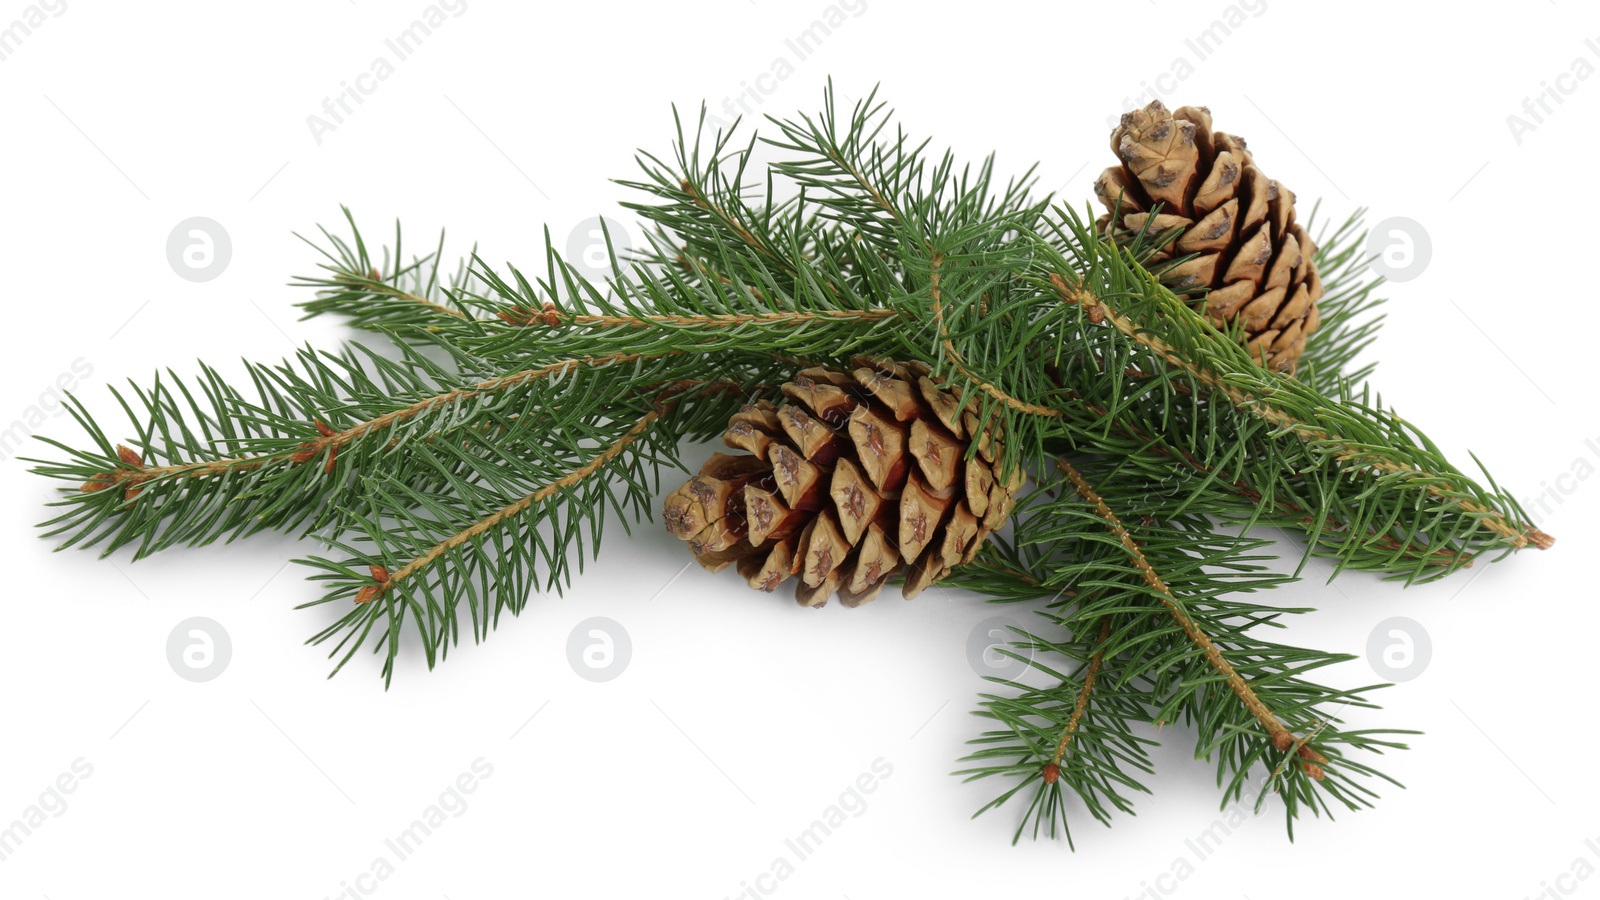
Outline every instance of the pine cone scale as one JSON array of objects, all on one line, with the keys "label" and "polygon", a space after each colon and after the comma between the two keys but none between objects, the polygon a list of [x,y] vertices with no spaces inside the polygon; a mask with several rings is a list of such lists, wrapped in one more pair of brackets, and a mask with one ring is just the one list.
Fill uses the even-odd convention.
[{"label": "pine cone scale", "polygon": [[892,576],[905,574],[902,593],[909,598],[977,555],[990,533],[1003,524],[1022,485],[1020,474],[1002,480],[997,473],[1002,443],[995,427],[985,428],[958,390],[937,382],[926,365],[860,358],[850,373],[821,368],[804,369],[780,389],[785,401],[748,405],[730,418],[723,443],[740,454],[715,453],[698,474],[667,498],[664,515],[669,532],[689,543],[697,561],[714,572],[734,563],[751,588],[771,592],[790,577],[797,580],[795,597],[802,606],[820,606],[836,593],[847,607],[872,600]]}]

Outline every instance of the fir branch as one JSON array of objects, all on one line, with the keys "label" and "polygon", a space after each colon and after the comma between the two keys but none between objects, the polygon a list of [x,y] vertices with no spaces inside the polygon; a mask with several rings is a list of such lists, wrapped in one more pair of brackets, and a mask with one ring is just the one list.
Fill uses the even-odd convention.
[{"label": "fir branch", "polygon": [[1275,748],[1280,751],[1296,750],[1303,760],[1307,774],[1320,781],[1324,776],[1320,764],[1328,760],[1292,734],[1273,711],[1264,704],[1250,683],[1229,662],[1218,645],[1187,613],[1116,515],[1073,466],[1063,458],[1055,463],[1085,502],[1092,506],[1127,553],[1134,566],[1190,640],[1202,653],[1207,663],[1224,678],[1229,688],[1266,732]]},{"label": "fir branch", "polygon": [[419,556],[408,561],[395,572],[376,576],[373,584],[361,589],[354,598],[355,603],[367,603],[379,598],[393,588],[438,562],[442,557],[511,519],[528,511],[533,506],[593,475],[636,440],[661,417],[661,410],[655,409],[641,416],[629,430],[580,466],[499,509],[436,544]]},{"label": "fir branch", "polygon": [[[1015,844],[1031,826],[1033,838],[1062,836],[1073,844],[1067,791],[1078,798],[1087,812],[1103,824],[1110,824],[1112,812],[1132,813],[1128,792],[1149,793],[1136,774],[1153,772],[1146,749],[1156,742],[1133,733],[1132,726],[1147,717],[1147,696],[1129,682],[1102,677],[1114,634],[1104,628],[1115,613],[1100,614],[1100,635],[1093,645],[1071,639],[1051,640],[1031,632],[1021,632],[1003,652],[1053,682],[1043,688],[1006,680],[999,683],[1015,692],[1010,696],[984,693],[978,714],[1003,726],[970,742],[979,748],[963,760],[972,766],[954,773],[970,780],[999,777],[1010,779],[1013,785],[977,811],[975,817],[999,808],[1024,791],[1032,791],[1012,838]],[[1071,676],[1046,661],[1053,655],[1084,661]],[[1046,617],[1071,634],[1074,628],[1062,617]],[[1074,620],[1088,626],[1087,613]]]},{"label": "fir branch", "polygon": [[445,235],[441,230],[437,246],[431,253],[405,261],[402,228],[396,222],[393,247],[385,247],[377,259],[371,254],[348,207],[340,207],[351,234],[347,239],[321,227],[322,244],[297,234],[299,238],[322,256],[321,274],[302,276],[293,280],[290,285],[315,289],[315,298],[300,304],[309,317],[329,313],[345,314],[353,326],[376,331],[403,332],[434,329],[449,324],[449,320],[475,319],[472,287],[477,283],[467,260],[462,260],[450,276],[442,270]]},{"label": "fir branch", "polygon": [[[1384,474],[1398,475],[1422,484],[1428,493],[1477,518],[1514,549],[1530,545],[1546,550],[1554,540],[1535,527],[1513,527],[1503,514],[1467,497],[1472,489],[1453,482],[1449,474],[1433,473],[1392,458],[1388,453],[1374,450],[1327,429],[1312,425],[1269,400],[1274,390],[1247,390],[1236,385],[1242,378],[1225,381],[1210,369],[1182,356],[1174,346],[1108,306],[1103,298],[1079,286],[1069,285],[1060,274],[1052,272],[1049,281],[1063,301],[1082,307],[1092,320],[1105,320],[1119,331],[1147,347],[1204,386],[1227,398],[1238,408],[1262,419],[1274,428],[1292,434],[1335,455],[1340,462],[1352,462]],[[1284,393],[1293,393],[1294,380],[1281,377],[1273,387]],[[1256,366],[1261,375],[1247,380],[1262,383],[1272,376]],[[1313,395],[1312,403],[1322,400]]]},{"label": "fir branch", "polygon": [[[1089,415],[1093,426],[1124,438],[1131,452],[1157,454],[1189,469],[1205,481],[1216,485],[1240,498],[1252,515],[1242,515],[1247,524],[1259,517],[1267,522],[1328,536],[1326,542],[1314,542],[1307,550],[1313,554],[1337,556],[1349,547],[1340,535],[1350,530],[1337,515],[1328,510],[1322,512],[1320,521],[1307,507],[1277,492],[1270,496],[1214,462],[1203,460],[1194,453],[1174,444],[1161,434],[1144,432],[1126,416],[1118,416],[1063,387],[1059,396],[1068,403],[1059,409],[1079,408]],[[1417,546],[1367,525],[1359,545],[1373,548],[1380,554],[1415,560],[1426,565],[1446,567],[1450,570],[1472,566],[1471,558],[1448,546],[1436,545]],[[1151,376],[1133,369],[1129,376],[1143,379]],[[1241,518],[1240,512],[1224,516],[1231,520]],[[1181,392],[1188,390],[1180,383],[1173,386]]]},{"label": "fir branch", "polygon": [[338,276],[338,281],[341,286],[352,289],[358,294],[367,295],[380,295],[415,304],[429,313],[457,318],[468,318],[467,314],[459,309],[438,303],[405,291],[388,283],[387,279],[374,270],[367,277],[351,276]]},{"label": "fir branch", "polygon": [[[550,408],[579,370],[628,370],[642,388],[700,374],[690,360],[665,365],[669,357],[619,352],[552,363],[484,380],[461,377],[410,351],[397,363],[355,346],[342,357],[305,351],[297,358],[301,369],[246,364],[260,397],[249,401],[208,366],[195,390],[175,376],[148,389],[132,386],[143,412],[122,401],[138,435],[131,442],[141,465],[130,466],[77,398],[69,398],[69,408],[100,450],[92,453],[45,439],[71,456],[65,463],[38,460],[34,472],[81,486],[53,505],[65,510],[45,524],[47,536],[62,536],[61,546],[104,544],[105,553],[136,543],[135,559],[179,543],[195,546],[272,529],[306,534],[340,528],[340,506],[364,509],[359,483],[346,472],[385,472],[422,488],[439,483],[439,457],[453,439],[489,434],[502,443],[526,431],[539,416],[524,417],[521,432],[507,432],[506,408],[528,413]],[[456,469],[471,469],[478,461],[456,460]]]},{"label": "fir branch", "polygon": [[122,469],[109,482],[102,480],[98,484],[138,486],[164,478],[194,478],[213,477],[235,471],[245,471],[276,463],[303,464],[323,457],[333,463],[340,449],[374,434],[383,433],[391,446],[400,439],[387,434],[396,426],[422,415],[456,404],[526,385],[534,381],[564,376],[580,366],[599,366],[631,363],[643,358],[640,354],[617,353],[583,360],[568,360],[515,373],[427,397],[335,432],[318,419],[311,422],[318,434],[289,451],[248,455],[205,461]]},{"label": "fir branch", "polygon": [[409,628],[420,640],[428,668],[439,664],[469,625],[475,642],[485,640],[504,614],[518,615],[539,586],[561,588],[586,552],[598,552],[604,510],[611,507],[627,521],[647,518],[655,486],[651,473],[673,458],[679,433],[661,429],[663,409],[654,407],[631,421],[570,421],[543,435],[545,446],[519,457],[499,457],[477,467],[470,477],[450,477],[448,494],[425,495],[392,480],[376,479],[367,486],[383,516],[348,515],[355,538],[328,542],[347,555],[339,560],[316,555],[296,561],[321,572],[312,578],[326,583],[324,596],[305,607],[335,604],[346,607],[337,620],[312,637],[311,643],[330,642],[335,674],[370,640],[383,657],[382,676],[388,685],[402,649],[401,633]]},{"label": "fir branch", "polygon": [[[1336,690],[1305,681],[1304,672],[1352,658],[1268,643],[1250,634],[1298,611],[1236,600],[1243,594],[1293,580],[1261,569],[1266,540],[1219,535],[1208,522],[1215,502],[1155,483],[1128,466],[1099,462],[1093,503],[1065,478],[1062,493],[1047,485],[1033,492],[1018,512],[1017,533],[1027,537],[986,550],[990,565],[1038,573],[1038,590],[1061,591],[1042,614],[1052,626],[1070,634],[1107,634],[1105,640],[1049,640],[1032,631],[1012,640],[1013,655],[1057,681],[1046,689],[1009,683],[1018,693],[1012,697],[985,695],[979,714],[1002,721],[1008,730],[986,733],[969,760],[982,764],[962,772],[972,778],[1006,777],[1014,784],[980,812],[993,809],[1026,790],[1033,795],[1019,827],[1054,835],[1067,824],[1059,809],[1061,784],[1075,791],[1094,818],[1105,821],[1104,784],[1097,757],[1079,761],[1093,778],[1074,766],[1048,768],[1084,685],[1048,664],[1048,655],[1068,657],[1086,674],[1097,652],[1103,660],[1087,710],[1101,710],[1096,731],[1074,731],[1067,760],[1086,736],[1125,747],[1138,739],[1131,729],[1137,722],[1191,720],[1198,728],[1197,755],[1216,761],[1224,804],[1242,798],[1248,785],[1265,777],[1256,807],[1279,795],[1290,827],[1305,810],[1331,813],[1330,800],[1351,809],[1369,805],[1374,793],[1362,780],[1387,777],[1343,751],[1348,748],[1375,752],[1403,747],[1385,736],[1405,732],[1344,730],[1333,727],[1338,708],[1372,706],[1363,696],[1372,689]],[[969,572],[954,583],[988,591],[982,572]],[[1247,706],[1234,689],[1242,679],[1258,702]],[[1269,730],[1256,714],[1264,708],[1282,728]],[[1119,756],[1113,766],[1124,775],[1139,765]],[[1115,501],[1119,536],[1103,513]],[[1165,591],[1153,588],[1149,574],[1154,572]],[[1115,624],[1108,634],[1102,629],[1108,615]],[[1130,552],[1122,536],[1134,541],[1137,556]],[[1220,656],[1233,677],[1218,670]],[[1118,499],[1106,500],[1108,486]]]}]

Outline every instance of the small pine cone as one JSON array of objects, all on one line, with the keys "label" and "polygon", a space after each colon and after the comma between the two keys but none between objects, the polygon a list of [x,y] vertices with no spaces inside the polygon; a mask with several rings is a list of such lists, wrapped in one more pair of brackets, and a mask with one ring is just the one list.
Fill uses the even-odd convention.
[{"label": "small pine cone", "polygon": [[1111,136],[1111,146],[1123,164],[1105,170],[1096,181],[1095,192],[1110,213],[1099,221],[1103,233],[1120,236],[1147,231],[1151,236],[1169,234],[1173,239],[1151,258],[1150,265],[1188,256],[1188,260],[1162,269],[1163,278],[1176,291],[1202,293],[1203,311],[1221,328],[1240,321],[1250,353],[1273,370],[1293,370],[1303,352],[1307,336],[1320,324],[1317,303],[1324,290],[1314,262],[1315,245],[1294,217],[1294,194],[1261,172],[1241,137],[1212,131],[1209,109],[1185,106],[1171,113],[1157,100],[1142,109],[1126,113]]},{"label": "small pine cone", "polygon": [[[694,478],[666,499],[664,517],[669,532],[690,543],[695,559],[712,572],[734,565],[752,587],[770,592],[795,575],[798,603],[819,608],[835,593],[851,608],[873,599],[891,576],[904,572],[903,596],[909,599],[976,556],[990,533],[1003,524],[1023,483],[1019,472],[1003,479],[1000,468],[1003,445],[994,427],[983,432],[977,415],[954,388],[935,382],[927,365],[857,357],[853,373],[818,367],[804,369],[782,388],[786,402],[748,404],[733,416],[723,437],[726,445],[743,453],[714,455]],[[974,441],[979,446],[970,461],[964,455]]]}]

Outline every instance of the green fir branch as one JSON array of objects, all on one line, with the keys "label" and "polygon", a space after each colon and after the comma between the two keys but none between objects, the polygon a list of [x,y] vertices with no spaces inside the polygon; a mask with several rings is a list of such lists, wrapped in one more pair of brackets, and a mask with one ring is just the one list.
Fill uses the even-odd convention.
[{"label": "green fir branch", "polygon": [[112,394],[128,424],[105,426],[77,396],[67,408],[86,433],[76,444],[47,439],[58,458],[33,462],[65,487],[44,532],[62,545],[146,554],[275,530],[320,542],[306,559],[324,624],[315,635],[339,670],[363,648],[379,657],[386,685],[409,646],[432,668],[467,634],[479,643],[541,591],[561,590],[597,551],[610,516],[625,529],[651,517],[663,470],[677,469],[680,444],[716,438],[741,404],[774,397],[798,369],[870,356],[920,360],[971,401],[985,431],[1005,435],[1003,468],[1025,472],[1034,484],[1005,530],[946,580],[1003,602],[1031,604],[1038,617],[1008,644],[1027,672],[984,693],[977,713],[989,723],[961,774],[1007,785],[982,811],[1023,803],[1015,837],[1065,835],[1078,812],[1103,822],[1132,811],[1151,769],[1149,724],[1192,728],[1197,755],[1215,764],[1224,802],[1280,796],[1288,820],[1370,804],[1378,774],[1368,754],[1398,748],[1396,732],[1346,729],[1340,715],[1371,708],[1370,688],[1333,689],[1311,677],[1351,658],[1266,639],[1293,611],[1251,598],[1300,574],[1276,574],[1265,526],[1299,535],[1301,557],[1417,583],[1523,548],[1550,546],[1507,492],[1458,471],[1434,443],[1370,392],[1368,354],[1381,321],[1359,215],[1313,230],[1325,293],[1297,373],[1271,373],[1144,266],[1161,237],[1106,240],[1086,215],[1037,194],[1032,168],[1007,180],[992,157],[969,166],[902,129],[876,94],[841,108],[830,84],[820,113],[769,121],[767,137],[679,117],[669,151],[640,153],[628,208],[647,223],[647,244],[625,259],[605,232],[612,275],[588,278],[549,241],[532,269],[490,264],[475,252],[448,269],[443,237],[409,256],[398,224],[388,247],[369,244],[353,219],[308,241],[320,255],[301,308],[386,337],[392,349],[302,350],[283,364],[244,363],[242,377],[202,364],[195,378],[167,372]]}]

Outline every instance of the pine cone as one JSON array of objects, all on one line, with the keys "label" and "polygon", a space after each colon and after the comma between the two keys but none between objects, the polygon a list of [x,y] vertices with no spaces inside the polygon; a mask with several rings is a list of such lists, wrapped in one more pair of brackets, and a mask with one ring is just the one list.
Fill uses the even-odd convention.
[{"label": "pine cone", "polygon": [[1110,142],[1123,165],[1106,169],[1095,183],[1096,195],[1121,222],[1112,224],[1110,214],[1099,220],[1103,233],[1171,233],[1175,236],[1149,264],[1192,255],[1190,259],[1160,271],[1169,285],[1180,292],[1203,292],[1204,312],[1221,328],[1240,320],[1250,352],[1273,370],[1293,370],[1304,349],[1306,338],[1320,323],[1316,304],[1324,290],[1313,259],[1315,247],[1301,225],[1294,221],[1294,194],[1260,172],[1242,138],[1213,130],[1208,108],[1184,106],[1171,113],[1158,101],[1124,115]]},{"label": "pine cone", "polygon": [[[805,369],[781,388],[787,402],[746,405],[731,420],[723,442],[742,454],[715,454],[694,478],[667,498],[664,517],[669,532],[688,542],[700,565],[715,572],[734,564],[752,587],[771,592],[790,576],[799,576],[795,597],[804,606],[821,607],[835,591],[850,608],[872,600],[891,576],[905,571],[902,593],[908,600],[978,554],[988,535],[1006,520],[1022,482],[1020,473],[1002,480],[1000,466],[1002,443],[996,429],[982,430],[977,414],[955,389],[935,382],[925,364],[857,357],[853,374],[819,367]],[[964,455],[974,441],[979,446],[970,461]]]}]

